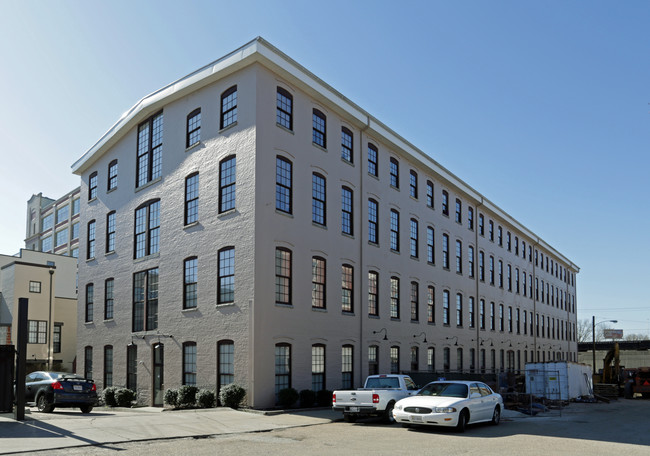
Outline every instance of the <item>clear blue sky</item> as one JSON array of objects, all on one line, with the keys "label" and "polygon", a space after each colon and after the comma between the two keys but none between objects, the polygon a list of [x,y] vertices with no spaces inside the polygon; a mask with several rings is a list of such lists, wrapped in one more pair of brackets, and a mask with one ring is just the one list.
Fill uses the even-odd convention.
[{"label": "clear blue sky", "polygon": [[15,254],[23,245],[27,201],[34,192],[57,198],[79,184],[69,167],[130,107],[142,97],[233,50],[259,34],[361,106],[485,195],[582,268],[578,278],[578,318],[617,319],[627,333],[650,333],[648,288],[650,251],[650,153],[650,2],[644,1],[367,1],[122,1],[0,1],[0,253]]}]

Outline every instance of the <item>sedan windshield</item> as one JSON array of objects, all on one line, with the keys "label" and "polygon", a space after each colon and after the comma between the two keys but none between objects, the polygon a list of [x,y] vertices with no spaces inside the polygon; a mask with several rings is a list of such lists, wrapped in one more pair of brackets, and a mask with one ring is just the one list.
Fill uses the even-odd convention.
[{"label": "sedan windshield", "polygon": [[451,397],[466,398],[468,394],[468,388],[466,384],[452,383],[429,383],[417,394],[423,396],[432,396]]}]

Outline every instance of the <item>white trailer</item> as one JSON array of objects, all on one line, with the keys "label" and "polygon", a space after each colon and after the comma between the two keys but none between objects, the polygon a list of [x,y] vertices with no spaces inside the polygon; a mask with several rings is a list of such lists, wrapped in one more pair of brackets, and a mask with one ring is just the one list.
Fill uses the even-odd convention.
[{"label": "white trailer", "polygon": [[526,382],[526,393],[552,400],[569,400],[577,398],[581,396],[593,396],[593,388],[591,368],[589,365],[563,361],[556,362],[534,363],[527,363],[525,366]]}]

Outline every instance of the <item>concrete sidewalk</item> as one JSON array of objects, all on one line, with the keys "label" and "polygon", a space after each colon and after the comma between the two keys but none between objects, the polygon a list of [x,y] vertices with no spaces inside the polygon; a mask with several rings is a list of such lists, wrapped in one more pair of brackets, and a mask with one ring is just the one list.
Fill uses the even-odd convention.
[{"label": "concrete sidewalk", "polygon": [[108,447],[112,444],[134,441],[154,440],[269,431],[277,429],[306,426],[328,423],[341,418],[341,414],[325,409],[268,415],[245,412],[224,408],[174,411],[162,411],[158,408],[123,409],[119,410],[96,408],[90,415],[83,415],[77,410],[58,410],[51,414],[35,412],[26,414],[26,421],[16,422],[11,414],[0,415],[0,454],[22,453],[91,445]]}]

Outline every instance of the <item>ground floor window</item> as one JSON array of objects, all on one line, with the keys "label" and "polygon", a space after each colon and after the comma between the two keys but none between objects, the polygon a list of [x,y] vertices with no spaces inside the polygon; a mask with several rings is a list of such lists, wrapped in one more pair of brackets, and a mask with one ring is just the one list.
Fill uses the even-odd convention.
[{"label": "ground floor window", "polygon": [[134,391],[137,391],[137,346],[134,344],[129,344],[127,347],[127,372],[126,387]]},{"label": "ground floor window", "polygon": [[342,348],[342,389],[349,389],[353,388],[353,346],[349,345],[344,345]]},{"label": "ground floor window", "polygon": [[104,388],[108,387],[113,386],[113,348],[110,344],[104,347]]},{"label": "ground floor window", "polygon": [[312,345],[312,390],[317,392],[325,389],[325,346],[321,344]]},{"label": "ground floor window", "polygon": [[291,387],[291,344],[282,343],[280,344],[276,344],[275,349],[275,389],[276,401],[278,398],[278,393],[283,389]]},{"label": "ground floor window", "polygon": [[183,376],[182,381],[183,385],[196,385],[196,362],[197,346],[195,342],[185,342],[183,345]]},{"label": "ground floor window", "polygon": [[84,350],[84,378],[89,379],[93,379],[93,351],[92,346],[86,346]]},{"label": "ground floor window", "polygon": [[226,340],[218,342],[218,392],[222,387],[234,382],[234,342],[229,340]]}]

